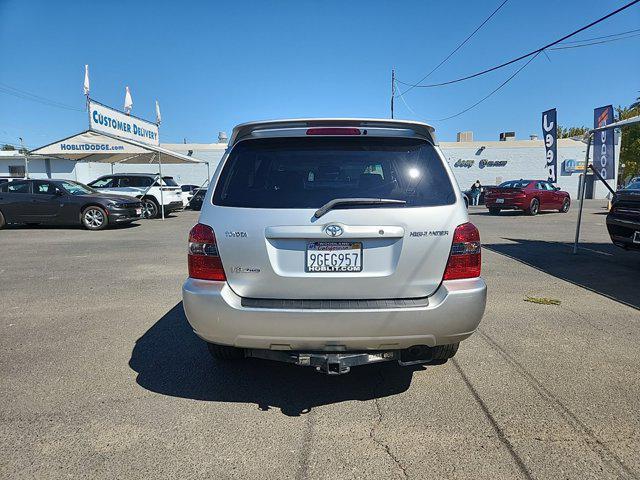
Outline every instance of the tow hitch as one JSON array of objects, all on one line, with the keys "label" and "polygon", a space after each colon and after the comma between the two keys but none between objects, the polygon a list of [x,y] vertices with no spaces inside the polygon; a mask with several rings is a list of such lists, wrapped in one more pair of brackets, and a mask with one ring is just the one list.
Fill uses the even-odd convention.
[{"label": "tow hitch", "polygon": [[420,346],[422,355],[408,355],[409,351],[415,347],[405,350],[400,350],[365,352],[332,353],[320,352],[299,352],[247,349],[244,354],[249,357],[271,360],[295,364],[301,366],[315,367],[316,371],[332,375],[347,374],[352,367],[366,364],[395,361],[402,365],[409,365],[428,362],[432,359],[428,347]]}]

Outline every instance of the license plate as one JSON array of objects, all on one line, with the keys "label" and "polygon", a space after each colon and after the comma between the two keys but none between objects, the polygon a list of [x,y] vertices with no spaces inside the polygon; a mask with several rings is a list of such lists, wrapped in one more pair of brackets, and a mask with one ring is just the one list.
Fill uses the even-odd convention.
[{"label": "license plate", "polygon": [[638,244],[640,244],[640,231],[635,231],[633,237],[633,243]]},{"label": "license plate", "polygon": [[362,271],[362,242],[344,242],[312,242],[307,244],[306,255],[305,271],[310,273],[331,272],[358,272]]},{"label": "license plate", "polygon": [[136,208],[136,213],[137,215],[141,215],[142,213],[142,209],[140,208]]},{"label": "license plate", "polygon": [[502,198],[497,198],[496,201],[496,203],[504,203],[504,199]]}]

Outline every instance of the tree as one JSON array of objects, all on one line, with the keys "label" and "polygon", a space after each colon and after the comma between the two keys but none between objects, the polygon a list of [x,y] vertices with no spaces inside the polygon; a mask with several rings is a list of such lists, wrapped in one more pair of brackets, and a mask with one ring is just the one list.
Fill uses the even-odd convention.
[{"label": "tree", "polygon": [[[640,175],[640,124],[621,127],[622,135],[620,150],[620,179],[624,181],[632,177]],[[628,107],[617,106],[616,110],[616,121],[624,120],[635,116],[640,115],[640,98],[637,98],[635,102]]]},{"label": "tree", "polygon": [[557,134],[558,138],[566,138],[579,137],[583,137],[588,130],[588,128],[583,126],[579,127],[564,127],[558,124],[557,130]]},{"label": "tree", "polygon": [[16,149],[11,145],[7,144],[4,144],[1,148],[2,151],[12,151]]}]

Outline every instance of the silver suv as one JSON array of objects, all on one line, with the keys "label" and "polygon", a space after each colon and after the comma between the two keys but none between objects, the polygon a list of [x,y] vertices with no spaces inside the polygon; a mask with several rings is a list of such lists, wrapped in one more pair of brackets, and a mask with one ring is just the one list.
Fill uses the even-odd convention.
[{"label": "silver suv", "polygon": [[454,177],[434,139],[433,128],[423,123],[378,119],[307,119],[246,123],[235,127],[227,150],[214,175],[197,224],[190,232],[188,251],[189,277],[183,285],[183,306],[194,332],[208,343],[211,354],[220,359],[256,357],[315,367],[330,374],[346,373],[353,365],[394,360],[401,364],[442,363],[456,353],[459,343],[475,331],[485,310],[486,284],[480,276],[481,260],[479,231],[469,220],[463,197]]}]

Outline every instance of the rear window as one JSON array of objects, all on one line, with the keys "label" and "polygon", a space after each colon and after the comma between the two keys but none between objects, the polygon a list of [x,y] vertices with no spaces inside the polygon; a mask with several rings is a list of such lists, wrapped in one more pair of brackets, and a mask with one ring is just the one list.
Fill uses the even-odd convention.
[{"label": "rear window", "polygon": [[163,178],[163,182],[165,186],[178,186],[178,185],[174,179],[173,177],[161,177]]},{"label": "rear window", "polygon": [[304,138],[273,138],[242,141],[234,147],[221,173],[213,198],[213,203],[220,206],[262,208],[318,208],[333,199],[367,197],[405,200],[407,206],[435,206],[455,203],[455,194],[447,173],[433,146],[425,141],[416,139],[375,137],[339,138]]},{"label": "rear window", "polygon": [[509,181],[501,183],[498,187],[499,188],[524,188],[528,186],[530,182],[531,181],[519,180],[517,181]]}]

